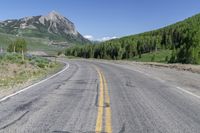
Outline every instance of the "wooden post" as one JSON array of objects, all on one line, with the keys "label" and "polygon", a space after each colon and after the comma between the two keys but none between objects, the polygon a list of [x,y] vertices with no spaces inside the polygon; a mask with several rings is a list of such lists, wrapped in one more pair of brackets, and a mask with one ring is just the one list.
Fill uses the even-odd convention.
[{"label": "wooden post", "polygon": [[22,61],[24,61],[24,53],[22,49]]},{"label": "wooden post", "polygon": [[57,60],[56,59],[57,57],[55,55],[55,65],[56,63]]},{"label": "wooden post", "polygon": [[15,44],[14,47],[13,51],[15,54]]}]

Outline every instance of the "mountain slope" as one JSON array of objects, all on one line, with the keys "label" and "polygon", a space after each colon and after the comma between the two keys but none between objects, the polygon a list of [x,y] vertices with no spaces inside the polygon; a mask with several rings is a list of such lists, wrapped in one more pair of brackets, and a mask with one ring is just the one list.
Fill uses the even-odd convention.
[{"label": "mountain slope", "polygon": [[[54,55],[58,53],[57,52],[63,49],[63,47],[55,45],[50,45],[50,41],[47,39],[40,38],[26,37],[19,37],[25,39],[27,43],[27,47],[29,52],[34,51],[41,51],[45,53],[50,55]],[[20,38],[15,36],[15,35],[0,33],[0,53],[2,52],[1,50],[6,51],[9,45],[17,39]]]},{"label": "mountain slope", "polygon": [[[177,63],[175,62],[183,63],[187,63],[200,64],[200,14],[198,14],[185,20],[166,27],[160,29],[139,34],[135,35],[128,36],[103,42],[99,45],[93,46],[85,46],[68,49],[66,51],[66,55],[72,55],[76,56],[77,55],[82,57],[93,58],[116,59],[129,59],[142,58],[142,54],[153,53],[157,53],[164,50],[170,51],[172,52],[165,52],[167,53],[164,58],[164,62]],[[153,61],[155,57],[148,61]]]},{"label": "mountain slope", "polygon": [[20,36],[32,37],[45,38],[50,40],[54,42],[51,43],[65,42],[66,44],[73,43],[82,44],[86,43],[90,43],[89,40],[85,39],[76,29],[74,24],[69,20],[55,11],[51,11],[47,16],[36,16],[21,18],[22,19],[6,20],[0,23],[0,32],[13,35]]}]

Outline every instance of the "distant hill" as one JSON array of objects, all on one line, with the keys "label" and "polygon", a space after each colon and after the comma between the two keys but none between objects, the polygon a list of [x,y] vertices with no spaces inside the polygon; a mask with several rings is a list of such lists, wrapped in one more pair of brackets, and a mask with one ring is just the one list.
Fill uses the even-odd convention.
[{"label": "distant hill", "polygon": [[63,46],[67,46],[73,44],[81,44],[90,43],[90,41],[84,38],[76,29],[74,24],[69,20],[55,11],[51,11],[48,15],[44,16],[40,15],[41,16],[37,16],[27,17],[19,19],[9,19],[2,22],[0,22],[0,32],[2,33],[11,34],[20,37],[33,37],[46,39],[50,40],[51,44],[56,45],[56,44],[60,44]]},{"label": "distant hill", "polygon": [[[139,34],[135,35],[128,36],[103,42],[99,45],[91,46],[85,46],[68,49],[66,51],[66,55],[72,55],[76,56],[77,55],[82,57],[91,58],[117,59],[126,59],[143,60],[143,54],[145,54],[144,58],[150,56],[147,61],[155,61],[174,63],[178,62],[179,63],[185,63],[200,64],[200,14],[196,14],[198,15],[193,16],[182,21],[160,29]],[[158,55],[161,60],[156,59]]]}]

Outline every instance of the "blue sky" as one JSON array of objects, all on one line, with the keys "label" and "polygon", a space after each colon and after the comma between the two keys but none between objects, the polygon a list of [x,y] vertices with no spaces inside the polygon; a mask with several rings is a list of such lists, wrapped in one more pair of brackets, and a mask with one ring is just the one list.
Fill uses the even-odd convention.
[{"label": "blue sky", "polygon": [[159,28],[175,22],[179,21],[196,14],[200,12],[200,0],[1,0],[0,11],[0,20],[4,20],[10,18],[20,18],[25,16],[44,15],[53,10],[58,12],[65,16],[73,22],[74,22],[77,29],[82,35],[88,35],[93,36],[93,39],[106,39],[110,37],[119,37],[127,35],[140,33],[146,31]]}]

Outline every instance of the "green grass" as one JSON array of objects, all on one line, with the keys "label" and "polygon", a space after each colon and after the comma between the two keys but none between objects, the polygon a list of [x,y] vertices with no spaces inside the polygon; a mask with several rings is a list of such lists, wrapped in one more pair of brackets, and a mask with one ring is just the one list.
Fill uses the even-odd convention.
[{"label": "green grass", "polygon": [[81,57],[69,56],[65,56],[65,58],[70,59],[83,59]]},{"label": "green grass", "polygon": [[[58,51],[62,50],[62,48],[50,45],[49,44],[50,41],[48,39],[44,39],[31,37],[23,37],[27,42],[28,51],[43,51],[48,54],[52,55],[56,55]],[[8,46],[11,42],[12,41],[17,40],[15,39],[19,38],[13,35],[8,34],[0,33],[0,49],[1,47],[5,50],[6,50]]]},{"label": "green grass", "polygon": [[140,59],[139,56],[137,56],[131,59],[132,60],[140,62],[156,62],[167,63],[167,60],[169,60],[171,56],[171,52],[173,51],[169,50],[161,50],[156,52],[150,53],[142,54],[142,56]]}]

